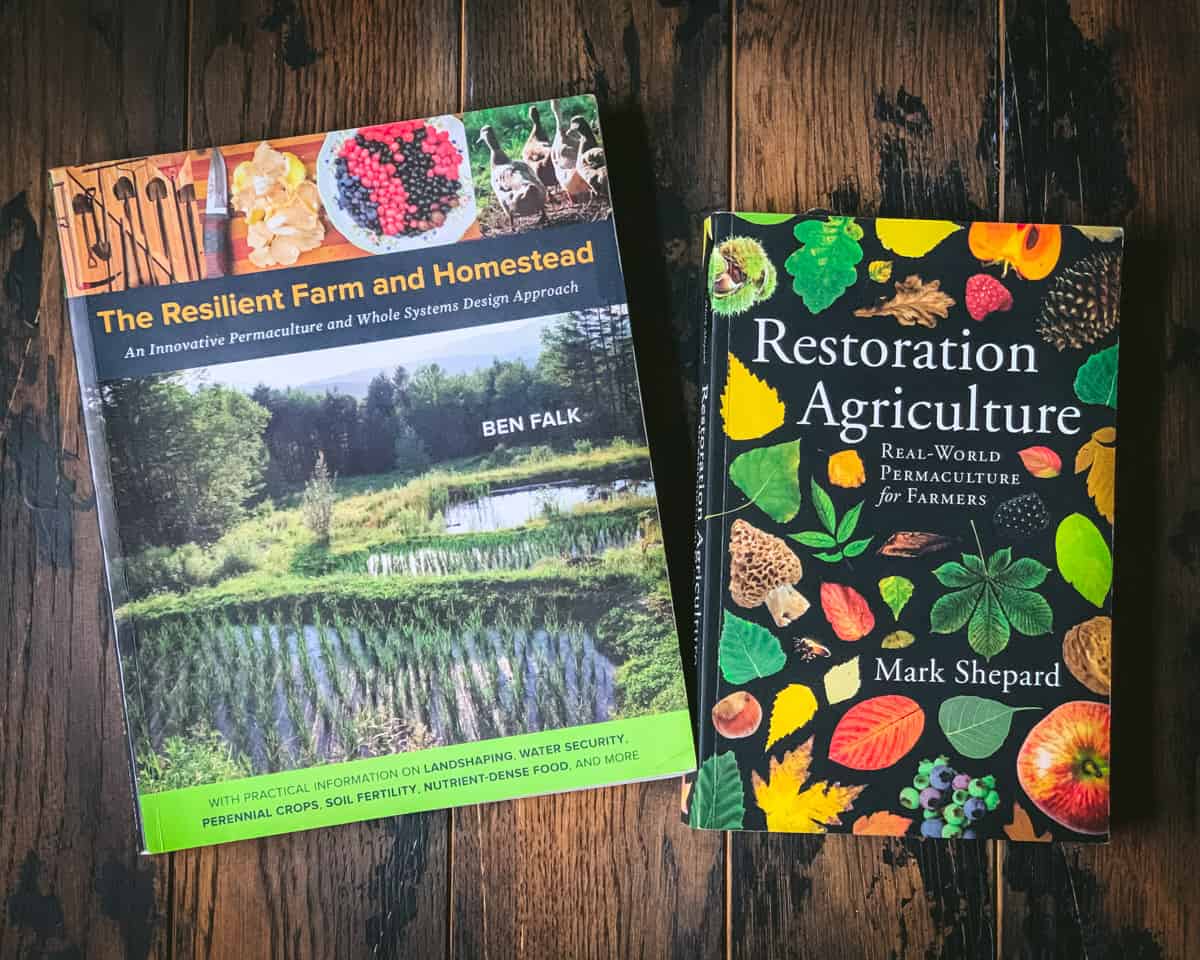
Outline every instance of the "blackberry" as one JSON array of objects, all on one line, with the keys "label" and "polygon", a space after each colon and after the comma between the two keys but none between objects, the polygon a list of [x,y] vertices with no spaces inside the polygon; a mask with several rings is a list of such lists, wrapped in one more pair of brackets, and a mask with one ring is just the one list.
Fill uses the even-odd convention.
[{"label": "blackberry", "polygon": [[1036,493],[1028,493],[1004,501],[996,509],[992,520],[998,532],[1017,538],[1029,537],[1046,529],[1050,521],[1049,513],[1043,499]]}]

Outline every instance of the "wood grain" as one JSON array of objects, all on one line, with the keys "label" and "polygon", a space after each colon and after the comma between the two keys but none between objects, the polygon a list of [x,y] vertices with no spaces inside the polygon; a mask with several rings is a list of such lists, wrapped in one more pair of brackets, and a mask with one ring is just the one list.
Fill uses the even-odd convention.
[{"label": "wood grain", "polygon": [[55,219],[49,214],[46,169],[50,164],[169,148],[183,136],[181,49],[186,26],[183,3],[130,3],[122,10],[100,5],[89,18],[79,16],[73,3],[35,1],[0,6],[0,125],[5,161],[0,169],[0,263],[4,278],[0,315],[0,729],[0,957],[164,956],[169,861],[138,858],[127,752],[70,333],[63,306]]},{"label": "wood grain", "polygon": [[[618,228],[657,484],[664,492],[663,519],[679,623],[690,624],[692,433],[685,411],[693,408],[696,359],[700,215],[727,196],[729,9],[722,3],[670,6],[650,3],[519,6],[487,0],[466,4],[466,108],[591,92],[598,96],[606,152],[612,172]],[[462,956],[710,957],[723,950],[722,844],[721,837],[690,832],[678,822],[677,784],[660,782],[455,811],[452,940]],[[548,911],[549,903],[578,905]],[[696,163],[698,155],[717,162]]]},{"label": "wood grain", "polygon": [[1120,432],[1113,695],[1114,724],[1113,840],[1106,848],[1010,846],[1004,854],[1000,935],[1005,957],[1193,957],[1200,941],[1195,865],[1200,859],[1200,715],[1194,695],[1200,684],[1200,625],[1195,598],[1200,590],[1200,496],[1196,487],[1200,426],[1196,373],[1200,359],[1200,330],[1194,317],[1200,282],[1193,265],[1199,255],[1200,189],[1193,167],[1200,147],[1200,70],[1194,54],[1200,38],[1200,14],[1193,5],[1160,5],[1151,17],[1139,3],[1009,2],[1006,32],[1005,108],[1009,135],[1005,166],[1006,218],[1126,224]]},{"label": "wood grain", "polygon": [[[847,213],[965,218],[995,212],[995,168],[988,103],[994,97],[987,61],[999,32],[993,10],[975,5],[840,3],[805,4],[803,16],[784,2],[746,2],[737,8],[732,207],[747,210],[784,211],[824,208]],[[734,834],[729,889],[732,957],[993,957],[992,846],[983,844],[940,845],[906,841]]]},{"label": "wood grain", "polygon": [[[437,957],[445,952],[449,877],[446,854],[448,814],[436,812],[175,854],[174,946],[177,957],[274,957],[411,956],[411,943],[421,943],[422,956]],[[240,4],[195,4],[191,34],[189,146],[288,136],[457,109],[459,85],[459,4],[287,3],[246,1]]]}]

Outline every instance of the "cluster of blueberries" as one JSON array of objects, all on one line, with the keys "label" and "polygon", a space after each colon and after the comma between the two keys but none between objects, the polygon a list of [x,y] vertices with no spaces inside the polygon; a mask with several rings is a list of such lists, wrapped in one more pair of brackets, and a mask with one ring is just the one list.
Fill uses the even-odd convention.
[{"label": "cluster of blueberries", "polygon": [[923,810],[922,837],[952,839],[952,838],[975,839],[977,835],[973,825],[999,806],[999,795],[995,788],[996,779],[991,774],[977,778],[957,771],[949,765],[949,758],[943,755],[933,760],[921,760],[911,786],[903,788],[899,795],[900,804],[907,810]]}]

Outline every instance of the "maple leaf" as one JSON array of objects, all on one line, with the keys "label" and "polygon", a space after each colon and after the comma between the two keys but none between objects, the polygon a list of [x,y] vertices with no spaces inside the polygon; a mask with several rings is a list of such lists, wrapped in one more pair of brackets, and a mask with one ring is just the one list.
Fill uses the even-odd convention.
[{"label": "maple leaf", "polygon": [[1116,430],[1112,427],[1104,427],[1094,432],[1089,440],[1082,445],[1076,456],[1074,469],[1076,474],[1088,471],[1087,482],[1087,492],[1094,502],[1097,510],[1111,524],[1114,518],[1116,439]]},{"label": "maple leaf", "polygon": [[912,275],[895,284],[895,296],[872,307],[864,307],[854,311],[855,317],[874,317],[891,315],[903,326],[921,325],[930,328],[936,327],[938,318],[947,319],[949,309],[956,301],[940,290],[940,280],[932,280],[924,283],[919,275]]},{"label": "maple leaf", "polygon": [[825,833],[827,826],[840,825],[839,815],[850,810],[853,802],[866,786],[848,786],[820,781],[806,785],[811,764],[813,741],[812,737],[795,750],[784,752],[782,761],[770,757],[768,778],[765,782],[756,771],[752,772],[752,785],[756,803],[765,814],[768,832]]},{"label": "maple leaf", "polygon": [[747,440],[760,438],[781,426],[785,419],[785,406],[779,399],[777,391],[763,380],[756,376],[733,354],[729,354],[727,379],[721,398],[721,411],[726,435],[732,440]]}]

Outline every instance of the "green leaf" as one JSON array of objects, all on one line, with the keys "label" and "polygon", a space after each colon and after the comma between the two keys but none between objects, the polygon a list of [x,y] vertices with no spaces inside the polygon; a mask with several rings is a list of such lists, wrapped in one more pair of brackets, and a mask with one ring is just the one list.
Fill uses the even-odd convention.
[{"label": "green leaf", "polygon": [[1041,585],[1049,572],[1049,568],[1032,558],[1020,558],[995,577],[995,582],[1001,585],[1026,589],[1032,589]]},{"label": "green leaf", "polygon": [[725,611],[718,652],[718,660],[721,673],[730,684],[742,684],[754,679],[770,676],[781,670],[786,663],[787,657],[775,636],[765,628]]},{"label": "green leaf", "polygon": [[1053,617],[1051,607],[1044,597],[1034,591],[1000,585],[992,586],[1005,616],[1017,632],[1025,636],[1041,636],[1051,632]]},{"label": "green leaf", "polygon": [[910,579],[900,576],[888,576],[880,580],[878,584],[881,597],[893,613],[894,619],[898,621],[901,612],[912,596],[914,591],[914,585]]},{"label": "green leaf", "polygon": [[831,216],[825,220],[807,219],[794,226],[793,234],[802,246],[789,255],[784,265],[785,269],[793,278],[793,290],[803,301],[808,310],[815,314],[824,310],[837,300],[857,279],[856,265],[864,258],[860,241],[863,235],[862,229],[851,217]]},{"label": "green leaf", "polygon": [[835,534],[836,522],[836,512],[831,499],[826,491],[814,479],[810,479],[810,486],[814,509],[823,527],[831,534]]},{"label": "green leaf", "polygon": [[992,555],[987,562],[986,570],[989,577],[994,577],[1009,567],[1011,563],[1011,548],[1005,547]]},{"label": "green leaf", "polygon": [[840,562],[843,558],[843,551],[838,551],[836,552],[822,552],[813,554],[814,558],[819,559],[828,563],[835,563]]},{"label": "green leaf", "polygon": [[862,539],[853,541],[845,546],[843,550],[846,557],[851,558],[857,557],[865,551],[873,539],[872,537]]},{"label": "green leaf", "polygon": [[1010,637],[1010,625],[1005,617],[998,600],[992,590],[985,588],[968,624],[967,633],[969,646],[982,657],[988,659],[1005,649]]},{"label": "green leaf", "polygon": [[977,581],[977,577],[970,572],[961,563],[950,561],[936,568],[932,572],[943,586],[953,588],[962,588],[972,585]]},{"label": "green leaf", "polygon": [[787,535],[792,539],[796,540],[805,546],[817,548],[827,548],[836,546],[836,542],[834,538],[828,534],[820,531],[803,531],[803,532]]},{"label": "green leaf", "polygon": [[750,223],[762,225],[773,225],[786,222],[794,218],[795,214],[763,213],[740,212],[735,214],[737,218]]},{"label": "green leaf", "polygon": [[799,512],[801,500],[798,477],[799,461],[799,441],[795,440],[771,446],[746,451],[734,459],[729,468],[730,479],[756,506],[778,523],[787,523]]},{"label": "green leaf", "polygon": [[930,623],[932,632],[946,634],[955,632],[963,627],[969,620],[984,590],[984,583],[976,583],[966,589],[952,592],[941,597],[934,603],[930,613]]},{"label": "green leaf", "polygon": [[853,533],[857,525],[863,504],[862,500],[859,503],[849,509],[843,516],[837,527],[835,535],[838,542],[842,543],[848,540]]},{"label": "green leaf", "polygon": [[1112,582],[1112,555],[1107,541],[1093,522],[1083,514],[1073,513],[1066,517],[1058,526],[1055,539],[1057,565],[1062,576],[1084,597],[1099,608],[1103,606]]},{"label": "green leaf", "polygon": [[689,826],[702,829],[727,830],[742,828],[745,812],[743,783],[735,754],[730,751],[710,757],[700,765],[692,788],[689,813]]},{"label": "green leaf", "polygon": [[981,759],[991,756],[1003,745],[1011,729],[1012,715],[1021,710],[1039,709],[1035,707],[1014,708],[995,700],[973,696],[958,696],[947,699],[940,705],[938,717],[939,725],[954,749],[962,756],[971,759]]},{"label": "green leaf", "polygon": [[1074,380],[1074,391],[1079,400],[1086,404],[1094,404],[1117,408],[1118,344],[1114,345],[1089,357],[1079,369]]},{"label": "green leaf", "polygon": [[962,555],[963,563],[966,569],[977,577],[983,578],[987,576],[987,570],[983,560],[980,556],[969,554]]}]

